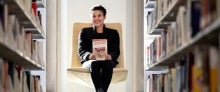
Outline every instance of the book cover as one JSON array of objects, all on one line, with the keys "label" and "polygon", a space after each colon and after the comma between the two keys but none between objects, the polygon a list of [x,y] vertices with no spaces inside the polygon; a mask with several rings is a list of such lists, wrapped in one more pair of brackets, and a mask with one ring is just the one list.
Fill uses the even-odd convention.
[{"label": "book cover", "polygon": [[161,47],[162,54],[161,52],[162,55],[162,58],[166,56],[167,51],[166,47],[167,47],[166,43],[167,43],[166,33],[167,31],[166,30],[168,29],[165,30],[161,32],[161,36],[162,40],[161,39],[162,43],[161,41],[162,47],[161,45],[162,49]]},{"label": "book cover", "polygon": [[31,56],[32,52],[32,32],[26,32],[25,37],[25,52],[28,57],[31,57],[32,55]]},{"label": "book cover", "polygon": [[210,81],[210,92],[217,92],[218,90],[218,79],[219,81],[218,76],[218,67],[219,55],[218,48],[214,47],[215,46],[210,46],[209,51],[209,63],[210,67],[209,72],[210,72],[209,77],[210,75],[209,83]]},{"label": "book cover", "polygon": [[210,9],[211,19],[210,23],[211,22],[212,23],[214,21],[218,18],[217,12],[217,8],[219,7],[216,7],[220,5],[217,5],[217,2],[220,0],[209,0],[210,4],[209,2],[210,6],[209,4]]},{"label": "book cover", "polygon": [[27,72],[22,72],[22,81],[21,79],[22,85],[22,92],[29,92],[28,86],[27,83],[28,83],[27,80],[28,79],[26,73]]},{"label": "book cover", "polygon": [[187,40],[189,35],[189,31],[186,29],[188,29],[187,22],[187,17],[186,13],[187,15],[186,8],[185,6],[181,6],[179,9],[179,18],[180,16],[179,21],[180,19],[179,24],[180,34],[181,38],[180,42],[181,44],[179,45],[183,45],[187,43]]},{"label": "book cover", "polygon": [[1,82],[0,85],[0,92],[4,92],[3,86]]},{"label": "book cover", "polygon": [[[1,89],[1,87],[3,87],[3,83],[5,82],[3,80],[4,80],[4,60],[0,57],[0,89]],[[0,92],[4,92],[0,90]],[[2,89],[4,89],[2,88]]]},{"label": "book cover", "polygon": [[93,49],[93,53],[95,56],[96,60],[106,60],[107,52],[107,39],[93,39],[92,41]]},{"label": "book cover", "polygon": [[172,92],[178,92],[177,89],[177,80],[178,82],[177,75],[177,68],[171,68],[171,81],[172,79],[171,83],[172,87]]},{"label": "book cover", "polygon": [[25,52],[25,36],[26,38],[25,33],[24,27],[22,27],[19,29],[18,36],[18,43],[17,41],[18,45],[18,50],[22,52]]},{"label": "book cover", "polygon": [[37,53],[37,59],[39,63],[42,67],[46,67],[45,66],[43,59],[43,42],[37,42],[37,51],[36,49]]},{"label": "book cover", "polygon": [[32,7],[33,13],[35,16],[36,18],[37,14],[37,5],[36,0],[32,0]]},{"label": "book cover", "polygon": [[0,19],[0,42],[3,42],[4,40],[4,34],[5,36],[3,29],[3,27]]},{"label": "book cover", "polygon": [[209,47],[205,45],[201,45],[203,46],[195,47],[194,55],[195,53],[195,59],[194,57],[195,62],[193,68],[193,75],[192,73],[193,77],[192,79],[193,85],[193,92],[208,92],[209,88],[208,89],[209,82],[208,84],[209,79],[208,81],[209,77],[208,63],[207,59],[209,58],[207,56],[208,50],[207,50]]},{"label": "book cover", "polygon": [[203,29],[207,27],[211,20],[210,7],[210,0],[201,0],[201,7],[202,5],[201,10],[201,21],[200,28]]},{"label": "book cover", "polygon": [[220,7],[219,3],[220,5],[220,0],[217,0],[216,5],[217,3],[216,7],[217,5],[217,17],[220,17]]},{"label": "book cover", "polygon": [[[220,60],[220,35],[219,33],[218,40],[219,38],[218,43],[218,55],[219,53],[218,58],[219,60],[218,61]],[[218,84],[218,91],[220,91],[220,79],[217,80]],[[220,67],[217,67],[218,70],[217,73],[218,78],[220,75]],[[220,62],[218,62],[217,63],[219,66],[220,64]],[[220,0],[217,1],[220,2]]]},{"label": "book cover", "polygon": [[190,23],[192,32],[191,33],[191,37],[193,37],[198,33],[200,29],[200,25],[201,11],[200,12],[201,8],[201,5],[199,1],[195,1],[191,2],[191,10],[189,11],[191,11],[190,15],[191,13],[190,17],[191,15],[190,20],[191,20]]}]

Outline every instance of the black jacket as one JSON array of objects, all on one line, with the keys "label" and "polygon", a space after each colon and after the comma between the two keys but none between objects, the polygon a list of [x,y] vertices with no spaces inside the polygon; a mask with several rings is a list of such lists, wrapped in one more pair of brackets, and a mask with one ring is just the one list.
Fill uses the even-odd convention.
[{"label": "black jacket", "polygon": [[78,51],[81,61],[81,63],[83,63],[88,60],[89,54],[93,53],[92,52],[92,39],[107,39],[107,45],[108,51],[106,52],[111,55],[112,59],[116,66],[118,63],[118,61],[117,60],[119,56],[120,53],[119,42],[120,44],[119,35],[117,31],[118,30],[107,28],[104,26],[103,31],[103,33],[97,33],[97,32],[95,28],[96,27],[93,27],[83,28],[81,32],[80,33],[78,47]]}]

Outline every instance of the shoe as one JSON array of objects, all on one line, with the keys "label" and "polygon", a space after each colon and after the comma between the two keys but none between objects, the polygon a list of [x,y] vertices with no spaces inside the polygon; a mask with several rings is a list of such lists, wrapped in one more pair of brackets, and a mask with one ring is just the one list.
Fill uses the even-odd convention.
[{"label": "shoe", "polygon": [[105,91],[101,88],[99,88],[97,92],[103,92]]}]

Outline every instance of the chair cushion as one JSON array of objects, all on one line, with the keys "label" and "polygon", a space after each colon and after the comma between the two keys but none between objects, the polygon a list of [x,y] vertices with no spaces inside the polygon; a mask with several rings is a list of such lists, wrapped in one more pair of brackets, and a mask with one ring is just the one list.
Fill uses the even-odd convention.
[{"label": "chair cushion", "polygon": [[[76,67],[74,68],[68,68],[68,73],[69,71],[72,75],[73,74],[87,83],[91,84],[92,82],[89,69],[88,68]],[[128,70],[123,68],[114,68],[113,71],[113,75],[111,83],[115,84],[116,83],[120,82],[125,81],[127,74]]]},{"label": "chair cushion", "polygon": [[[73,34],[72,47],[73,45],[72,52],[72,64],[71,68],[68,68],[68,71],[87,83],[92,84],[91,76],[90,73],[89,69],[85,68],[82,68],[81,65],[79,57],[77,52],[78,44],[78,38],[79,34],[82,29],[82,28],[87,27],[91,27],[92,25],[92,23],[74,23],[73,28]],[[113,70],[113,74],[111,83],[116,83],[124,81],[126,78],[128,71],[129,70],[125,69],[124,63],[123,48],[122,31],[122,27],[120,23],[105,23],[105,25],[106,27],[116,29],[118,31],[120,38],[120,55],[118,59],[119,64]]]}]

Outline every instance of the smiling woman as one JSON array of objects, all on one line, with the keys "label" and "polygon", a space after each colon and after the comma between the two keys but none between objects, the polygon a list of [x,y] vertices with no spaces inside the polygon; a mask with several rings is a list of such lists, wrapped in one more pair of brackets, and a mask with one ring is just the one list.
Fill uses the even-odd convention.
[{"label": "smiling woman", "polygon": [[[118,59],[120,53],[119,44],[119,35],[117,31],[117,30],[105,27],[104,22],[106,15],[106,10],[103,6],[99,5],[101,6],[95,6],[92,10],[92,17],[93,27],[89,27],[83,28],[80,34],[79,39],[79,44],[78,53],[80,57],[82,65],[83,66],[90,69],[91,77],[94,85],[97,92],[107,92],[109,85],[111,82],[113,72],[113,68],[118,64],[117,58]],[[93,44],[94,46],[94,40],[98,40],[97,39],[100,41],[107,41],[104,45],[102,44],[99,45],[102,46],[106,47],[106,52],[102,60],[99,60],[96,56],[95,50]]]},{"label": "smiling woman", "polygon": [[97,29],[98,34],[99,33],[102,33],[103,29],[104,21],[106,17],[106,9],[100,5],[101,6],[94,7],[92,10],[92,21],[94,25]]},{"label": "smiling woman", "polygon": [[[78,45],[77,45],[80,40],[78,40],[79,34],[83,28],[90,27],[94,26],[93,25],[92,23],[83,23],[79,22],[81,23],[74,23],[73,26],[73,39],[72,48],[73,46],[72,55],[72,64],[71,68],[68,68],[68,72],[76,76],[80,79],[84,81],[84,82],[92,86],[94,86],[90,84],[94,84],[92,83],[91,74],[91,70],[90,72],[89,68],[85,68],[83,65],[86,65],[85,63],[89,64],[89,62],[95,60],[91,60],[84,62],[82,66],[81,62],[80,61],[79,53],[78,55],[77,51]],[[118,62],[118,64],[113,69],[113,73],[111,81],[111,85],[112,83],[115,87],[110,87],[109,92],[112,90],[115,90],[111,92],[117,92],[118,92],[116,87],[121,87],[122,87],[120,82],[122,82],[126,80],[126,77],[128,73],[128,71],[125,66],[123,51],[122,27],[120,23],[105,23],[105,26],[108,28],[112,28],[117,30],[119,34],[120,38],[120,52],[121,52],[117,60]],[[127,92],[125,91],[119,91],[122,92]],[[74,91],[69,91],[72,92],[76,92]],[[88,92],[86,91],[81,91],[84,92]],[[77,89],[76,91],[78,91]]]},{"label": "smiling woman", "polygon": [[[79,39],[78,41],[79,32],[81,32],[83,27],[84,28],[89,27],[93,27],[94,25],[92,21],[93,15],[93,11],[91,10],[95,7],[92,6],[103,5],[107,11],[106,16],[104,22],[105,27],[109,28],[116,29],[120,35],[120,55],[118,59],[119,64],[114,68],[113,69],[113,74],[112,79],[110,85],[108,89],[108,92],[127,92],[126,89],[126,83],[127,81],[124,76],[120,75],[121,74],[128,74],[124,71],[129,67],[126,67],[127,64],[133,64],[131,63],[127,63],[132,60],[130,54],[128,59],[126,57],[130,52],[130,50],[125,50],[126,45],[125,43],[127,39],[126,39],[128,32],[130,35],[131,31],[130,28],[126,30],[127,26],[127,21],[131,19],[127,20],[127,16],[126,12],[128,8],[126,8],[127,2],[131,2],[127,0],[111,0],[110,2],[107,0],[67,0],[67,7],[66,12],[67,17],[65,18],[67,22],[66,26],[68,31],[67,30],[66,42],[67,54],[66,54],[68,65],[67,63],[68,71],[68,75],[67,77],[71,79],[71,80],[68,79],[67,89],[70,90],[66,92],[96,92],[91,90],[95,89],[92,82],[91,78],[91,74],[88,68],[83,68],[78,55],[77,51],[78,45],[77,46]],[[71,75],[77,76],[77,78],[73,78]],[[83,85],[81,85],[77,82],[82,82]],[[87,75],[85,76],[81,76],[80,74]],[[125,62],[124,63],[124,59],[127,59]],[[89,84],[89,87],[85,85]],[[81,11],[77,10],[79,9],[83,11]],[[132,87],[128,87],[130,88],[134,87],[133,86],[133,84]],[[94,89],[91,89],[91,85],[92,87]],[[130,46],[132,45],[128,45],[126,46]],[[125,52],[129,52],[128,54]],[[75,81],[71,81],[72,79]],[[124,79],[123,81],[122,78],[124,78]],[[128,80],[129,82],[131,79]],[[130,38],[129,41],[131,41]],[[129,16],[131,15],[130,13]],[[75,63],[78,62],[77,64]]]}]

